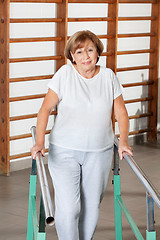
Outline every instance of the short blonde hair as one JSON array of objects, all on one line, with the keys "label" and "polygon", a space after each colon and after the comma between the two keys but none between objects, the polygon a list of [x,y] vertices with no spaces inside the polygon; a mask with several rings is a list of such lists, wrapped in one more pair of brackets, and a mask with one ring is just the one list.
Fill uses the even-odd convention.
[{"label": "short blonde hair", "polygon": [[[102,53],[104,48],[102,43],[98,37],[95,34],[88,30],[83,30],[85,31],[79,31],[72,35],[69,39],[65,47],[64,52],[64,56],[68,59],[73,63],[74,63],[73,59],[71,55],[71,51],[73,54],[78,48],[82,47],[85,41],[87,40],[91,40],[95,46],[97,50],[98,55],[100,56]],[[98,57],[97,61],[97,63],[99,59]]]}]

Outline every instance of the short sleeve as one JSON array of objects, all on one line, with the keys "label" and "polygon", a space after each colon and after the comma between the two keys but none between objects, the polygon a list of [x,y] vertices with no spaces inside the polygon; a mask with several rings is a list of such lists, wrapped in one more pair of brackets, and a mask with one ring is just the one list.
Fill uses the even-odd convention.
[{"label": "short sleeve", "polygon": [[47,86],[52,90],[58,95],[59,101],[61,100],[63,96],[64,82],[65,71],[64,67],[61,67],[54,75],[52,79],[49,82]]},{"label": "short sleeve", "polygon": [[115,99],[120,96],[123,92],[123,88],[119,81],[119,80],[116,75],[115,75],[113,71],[112,72],[112,77],[113,91],[114,96],[112,97]]}]

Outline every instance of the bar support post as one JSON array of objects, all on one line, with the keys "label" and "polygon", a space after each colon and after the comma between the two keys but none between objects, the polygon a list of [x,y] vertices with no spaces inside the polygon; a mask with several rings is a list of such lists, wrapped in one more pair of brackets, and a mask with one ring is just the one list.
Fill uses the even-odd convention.
[{"label": "bar support post", "polygon": [[114,144],[114,166],[113,170],[114,174],[114,201],[115,219],[115,239],[118,240],[122,240],[122,215],[121,208],[118,202],[118,196],[121,196],[120,178],[119,171],[119,159],[118,150],[116,146]]},{"label": "bar support post", "polygon": [[154,202],[152,198],[148,192],[146,192],[146,197],[147,213],[147,225],[146,236],[146,240],[156,240],[156,233],[154,225]]}]

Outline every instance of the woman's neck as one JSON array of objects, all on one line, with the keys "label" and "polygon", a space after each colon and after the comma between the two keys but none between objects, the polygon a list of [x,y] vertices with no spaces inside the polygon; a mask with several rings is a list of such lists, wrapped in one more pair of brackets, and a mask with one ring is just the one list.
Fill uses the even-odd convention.
[{"label": "woman's neck", "polygon": [[83,70],[77,68],[77,65],[74,65],[75,69],[79,72],[80,75],[88,79],[93,78],[96,74],[97,76],[98,71],[99,73],[100,67],[101,66],[96,66],[92,69],[87,71],[83,71]]}]

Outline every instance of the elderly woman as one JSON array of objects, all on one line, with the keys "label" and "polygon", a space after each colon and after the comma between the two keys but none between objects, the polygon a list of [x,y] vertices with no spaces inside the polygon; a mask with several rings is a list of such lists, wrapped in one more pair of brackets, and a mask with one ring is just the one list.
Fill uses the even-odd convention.
[{"label": "elderly woman", "polygon": [[113,71],[107,68],[96,65],[103,50],[103,45],[96,35],[89,31],[80,31],[71,36],[64,51],[65,57],[72,62],[61,67],[54,76],[48,85],[49,89],[38,115],[37,123],[36,144],[31,150],[34,159],[39,150],[44,156],[44,137],[49,115],[56,105],[58,106],[58,113],[56,120],[50,135],[50,141],[48,163],[49,170],[51,175],[55,192],[55,221],[57,233],[60,240],[89,240],[93,239],[93,235],[97,224],[99,211],[99,206],[104,194],[111,166],[113,151],[113,137],[112,122],[111,118],[113,109],[119,125],[120,134],[119,151],[120,158],[123,159],[123,153],[126,152],[132,155],[132,151],[128,144],[128,118],[122,95],[122,88],[118,80]]}]

